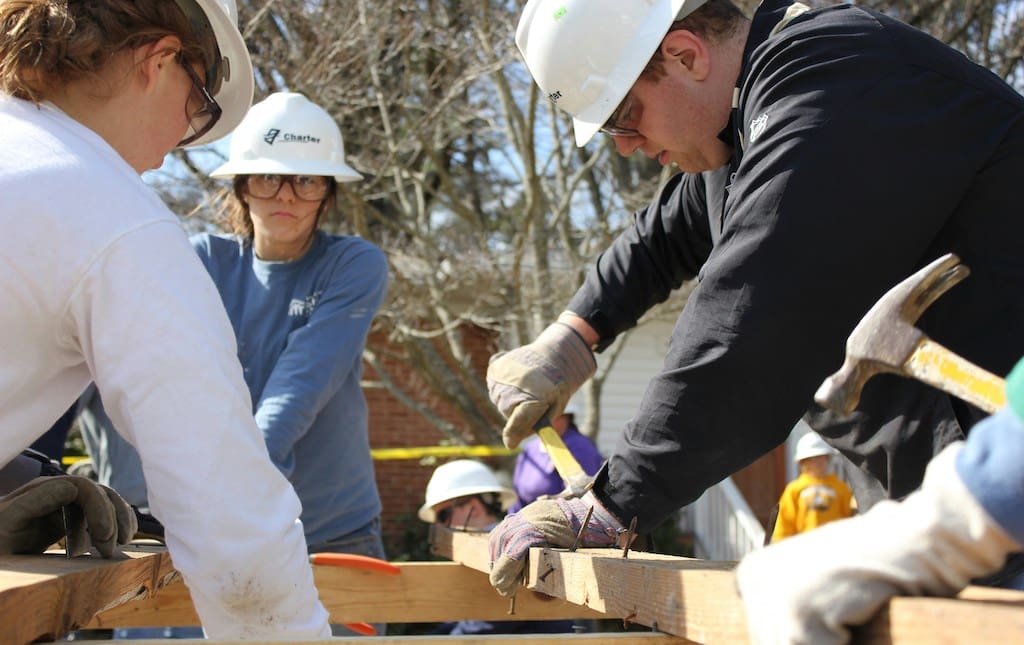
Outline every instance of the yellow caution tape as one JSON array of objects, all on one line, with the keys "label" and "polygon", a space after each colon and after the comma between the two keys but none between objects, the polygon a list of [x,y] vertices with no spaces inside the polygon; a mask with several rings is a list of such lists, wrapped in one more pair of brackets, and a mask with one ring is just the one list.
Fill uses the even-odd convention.
[{"label": "yellow caution tape", "polygon": [[[371,449],[371,455],[373,459],[379,461],[420,459],[426,457],[479,457],[512,456],[518,453],[519,449],[509,449],[502,446],[482,445],[474,446],[436,446],[397,448],[385,448]],[[65,467],[89,458],[88,456],[64,456],[61,461]]]},{"label": "yellow caution tape", "polygon": [[502,446],[479,445],[475,446],[436,446],[401,448],[387,448],[371,449],[372,458],[379,461],[388,460],[418,459],[426,457],[475,457],[510,456],[518,453],[518,449],[509,449]]}]

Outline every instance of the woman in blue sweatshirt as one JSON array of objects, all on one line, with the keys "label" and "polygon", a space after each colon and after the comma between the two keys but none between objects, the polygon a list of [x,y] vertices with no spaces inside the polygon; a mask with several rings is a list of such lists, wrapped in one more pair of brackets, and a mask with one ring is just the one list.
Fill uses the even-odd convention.
[{"label": "woman in blue sweatshirt", "polygon": [[367,405],[361,389],[362,354],[371,322],[387,291],[388,267],[382,250],[361,238],[326,234],[318,228],[334,201],[338,182],[358,181],[362,176],[346,164],[341,132],[330,114],[298,93],[276,93],[253,106],[232,137],[229,160],[210,174],[215,177],[233,177],[233,193],[227,205],[232,235],[200,234],[191,240],[218,289],[238,339],[238,354],[252,398],[254,414],[274,463],[293,484],[304,508],[301,517],[310,551],[336,551],[384,558],[379,525],[381,506],[369,447]]}]

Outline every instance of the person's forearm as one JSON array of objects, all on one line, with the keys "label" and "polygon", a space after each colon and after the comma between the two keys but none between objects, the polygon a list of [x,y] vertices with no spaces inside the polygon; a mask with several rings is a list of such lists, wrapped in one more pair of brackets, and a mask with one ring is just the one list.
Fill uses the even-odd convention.
[{"label": "person's forearm", "polygon": [[569,326],[577,332],[588,346],[592,348],[596,345],[599,339],[599,334],[586,320],[573,312],[569,311],[564,311],[558,316],[558,321]]}]

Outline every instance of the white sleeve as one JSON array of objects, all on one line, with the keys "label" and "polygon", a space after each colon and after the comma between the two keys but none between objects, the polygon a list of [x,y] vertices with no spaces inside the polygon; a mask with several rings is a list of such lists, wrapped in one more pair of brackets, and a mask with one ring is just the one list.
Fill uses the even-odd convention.
[{"label": "white sleeve", "polygon": [[144,225],[115,241],[87,268],[69,302],[70,336],[77,339],[116,428],[138,449],[148,485],[151,510],[165,525],[169,551],[190,590],[207,635],[218,639],[329,636],[328,614],[318,600],[299,520],[300,504],[291,486],[271,463],[262,437],[253,419],[250,399],[237,357],[234,335],[217,291],[179,226],[170,221]]}]

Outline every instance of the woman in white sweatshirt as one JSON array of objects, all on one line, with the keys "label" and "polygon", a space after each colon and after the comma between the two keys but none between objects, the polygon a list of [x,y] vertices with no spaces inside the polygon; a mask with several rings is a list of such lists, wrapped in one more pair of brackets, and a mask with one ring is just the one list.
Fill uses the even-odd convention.
[{"label": "woman in white sweatshirt", "polygon": [[[160,166],[165,155],[176,146],[204,144],[228,133],[242,118],[252,101],[252,66],[237,26],[235,0],[110,0],[100,3],[29,0],[0,3],[0,180],[0,222],[7,249],[0,259],[0,356],[0,464],[9,461],[49,427],[92,380],[97,384],[116,427],[141,455],[152,510],[165,523],[167,543],[177,569],[184,575],[207,635],[218,639],[323,637],[329,635],[328,617],[313,586],[295,492],[271,461],[252,415],[249,395],[236,354],[235,339],[218,293],[176,219],[138,174]],[[50,489],[49,484],[26,492],[45,514]],[[89,517],[99,503],[94,495],[75,500]],[[0,506],[0,529],[10,518],[10,507]],[[113,541],[99,550],[109,556]],[[118,533],[117,544],[132,537]]]}]

